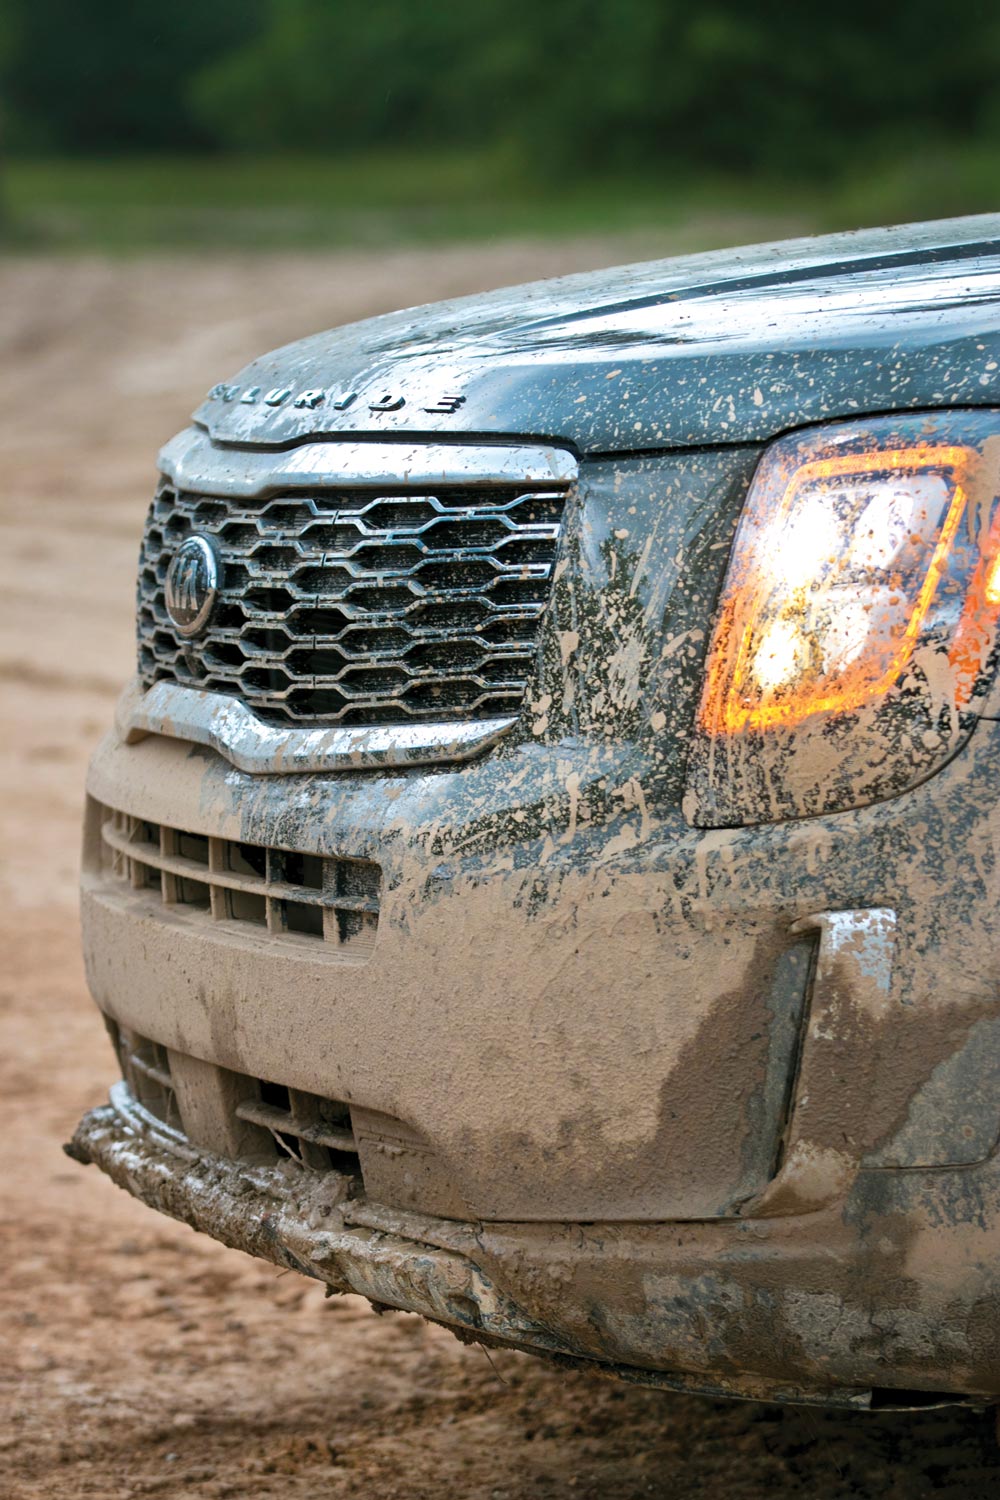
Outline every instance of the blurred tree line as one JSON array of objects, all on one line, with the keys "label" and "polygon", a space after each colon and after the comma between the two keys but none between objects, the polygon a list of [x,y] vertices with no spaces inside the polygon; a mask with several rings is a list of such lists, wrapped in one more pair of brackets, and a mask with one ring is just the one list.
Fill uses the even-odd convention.
[{"label": "blurred tree line", "polygon": [[851,158],[966,140],[1000,141],[1000,3],[971,0],[953,9],[934,0],[839,0],[825,12],[786,0],[542,0],[365,0],[163,0],[4,0],[0,20],[0,105],[7,149],[24,153],[79,154],[211,150],[349,153],[372,148],[498,149],[538,176],[690,166],[806,175],[850,167]]}]

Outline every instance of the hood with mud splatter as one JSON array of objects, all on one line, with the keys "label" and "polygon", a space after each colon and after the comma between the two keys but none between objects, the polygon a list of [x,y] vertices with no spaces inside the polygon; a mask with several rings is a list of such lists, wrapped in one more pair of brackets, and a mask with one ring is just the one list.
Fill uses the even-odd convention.
[{"label": "hood with mud splatter", "polygon": [[992,405],[1000,402],[1000,214],[828,236],[660,261],[550,280],[389,314],[309,337],[264,356],[215,387],[194,416],[221,443],[283,445],[316,435],[530,435],[565,441],[583,453],[635,451],[763,440],[787,428],[838,416],[961,405]]}]

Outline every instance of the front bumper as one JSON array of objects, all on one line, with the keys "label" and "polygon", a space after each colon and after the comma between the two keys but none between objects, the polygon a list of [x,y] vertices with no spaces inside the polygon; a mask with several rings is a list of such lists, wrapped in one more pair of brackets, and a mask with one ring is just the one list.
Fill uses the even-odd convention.
[{"label": "front bumper", "polygon": [[[631,798],[599,829],[578,818],[583,771],[599,776],[593,751],[517,749],[459,771],[296,778],[247,776],[206,750],[156,736],[130,747],[111,735],[93,762],[82,916],[91,990],[109,1018],[219,1078],[269,1079],[414,1128],[456,1192],[384,1193],[365,1171],[365,1196],[344,1202],[342,1179],[250,1165],[203,1134],[187,1145],[137,1113],[124,1096],[83,1122],[76,1149],[145,1201],[239,1247],[466,1332],[673,1388],[859,1405],[954,1395],[984,1400],[1000,1392],[1000,1190],[995,1149],[998,1114],[993,781],[1000,725],[984,722],[948,768],[903,798],[806,824],[704,834]],[[170,907],[148,891],[110,886],[99,869],[97,803],[207,836],[381,861],[384,883],[378,941],[357,963]],[[803,918],[857,907],[895,912],[893,972],[879,1003],[837,1016],[775,960],[795,951]],[[804,1101],[789,1081],[797,1043],[811,1041],[814,1164],[849,1136],[848,1171],[814,1194],[775,1193],[775,1144]],[[381,1140],[379,1163],[406,1162],[405,1142]]]},{"label": "front bumper", "polygon": [[[870,1202],[881,1194],[886,1227],[906,1214],[909,1263],[903,1275],[893,1247],[827,1213],[766,1223],[672,1226],[504,1226],[499,1229],[393,1211],[347,1197],[347,1179],[287,1165],[262,1169],[194,1150],[146,1114],[119,1083],[109,1104],[84,1116],[67,1151],[78,1161],[94,1164],[143,1202],[236,1248],[322,1281],[333,1292],[362,1294],[377,1306],[411,1311],[450,1327],[461,1338],[513,1347],[651,1387],[747,1399],[769,1399],[854,1408],[912,1408],[963,1400],[982,1405],[1000,1389],[996,1334],[1000,1293],[1000,1180],[995,1169],[938,1180],[896,1180],[892,1203],[881,1186],[862,1185]],[[947,1202],[981,1216],[971,1240],[968,1223],[943,1230],[941,1208]],[[980,1234],[984,1214],[992,1223],[987,1241]]]}]

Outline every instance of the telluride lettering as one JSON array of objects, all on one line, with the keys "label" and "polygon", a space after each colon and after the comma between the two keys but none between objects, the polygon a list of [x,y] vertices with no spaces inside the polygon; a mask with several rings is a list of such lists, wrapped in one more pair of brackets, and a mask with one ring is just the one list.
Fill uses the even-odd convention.
[{"label": "telluride lettering", "polygon": [[[334,389],[310,387],[297,393],[289,386],[274,387],[263,394],[261,385],[240,386],[219,381],[207,393],[207,400],[250,405],[264,404],[275,409],[290,403],[293,407],[302,410],[315,410],[325,406],[334,411],[346,411],[357,401],[359,393],[355,389],[342,394]],[[455,415],[468,399],[463,395],[448,391],[432,400],[421,409],[429,414]],[[390,390],[368,405],[372,413],[390,413],[403,409],[407,403],[406,395]]]}]

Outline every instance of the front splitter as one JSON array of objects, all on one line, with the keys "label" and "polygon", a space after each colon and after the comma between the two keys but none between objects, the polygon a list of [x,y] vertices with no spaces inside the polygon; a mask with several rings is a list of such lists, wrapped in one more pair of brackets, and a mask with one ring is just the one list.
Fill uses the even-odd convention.
[{"label": "front splitter", "polygon": [[144,1203],[229,1246],[324,1282],[331,1293],[357,1293],[378,1307],[409,1311],[449,1327],[462,1339],[510,1347],[637,1384],[687,1393],[863,1409],[872,1406],[871,1390],[840,1387],[813,1389],[748,1379],[717,1378],[594,1361],[551,1327],[541,1325],[504,1293],[476,1263],[477,1229],[474,1225],[404,1213],[349,1196],[352,1180],[335,1172],[315,1173],[290,1162],[267,1167],[228,1160],[192,1146],[180,1135],[165,1128],[136,1103],[125,1084],[119,1083],[111,1090],[111,1103],[85,1114],[65,1151],[77,1161],[95,1164],[117,1184]]}]

